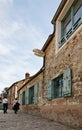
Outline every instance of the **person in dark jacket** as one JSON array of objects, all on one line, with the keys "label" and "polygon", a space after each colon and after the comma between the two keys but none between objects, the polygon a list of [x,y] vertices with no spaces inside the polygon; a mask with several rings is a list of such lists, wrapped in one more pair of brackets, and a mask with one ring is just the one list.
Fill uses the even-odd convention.
[{"label": "person in dark jacket", "polygon": [[18,100],[17,99],[16,97],[15,100],[13,102],[13,109],[15,114],[17,114],[17,113],[19,109],[20,104]]}]

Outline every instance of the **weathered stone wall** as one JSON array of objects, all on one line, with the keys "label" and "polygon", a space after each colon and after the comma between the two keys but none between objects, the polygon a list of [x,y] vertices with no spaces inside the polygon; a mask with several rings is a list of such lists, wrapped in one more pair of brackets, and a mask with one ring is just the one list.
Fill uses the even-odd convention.
[{"label": "weathered stone wall", "polygon": [[40,115],[40,111],[38,106],[41,106],[43,103],[43,99],[42,101],[43,97],[43,72],[42,72],[34,78],[29,82],[20,90],[20,94],[28,88],[32,87],[34,84],[38,83],[39,86],[38,91],[38,104],[26,104],[21,106],[21,111],[24,111],[30,113],[34,115]]},{"label": "weathered stone wall", "polygon": [[47,118],[56,122],[62,123],[62,124],[76,128],[80,128],[78,129],[82,128],[82,105],[81,104],[79,105],[62,105],[61,103],[58,105],[59,104],[55,105],[50,105],[46,106],[46,105],[42,107],[40,112],[43,117]]},{"label": "weathered stone wall", "polygon": [[15,97],[15,84],[13,84],[13,85],[8,91],[8,95],[7,95],[9,103],[9,104],[13,104],[13,101]]},{"label": "weathered stone wall", "polygon": [[23,112],[25,112],[29,114],[34,115],[41,116],[40,109],[38,106],[39,105],[34,104],[30,104],[28,105],[27,103],[26,105],[20,106],[20,110]]},{"label": "weathered stone wall", "polygon": [[[45,51],[46,54],[45,59],[45,70],[33,78],[30,82],[25,85],[23,89],[21,89],[20,93],[21,93],[27,89],[25,88],[28,88],[34,85],[36,82],[39,83],[38,102],[38,103],[36,106],[35,104],[27,105],[29,104],[21,106],[21,110],[24,111],[28,112],[30,114],[36,115],[40,115],[44,117],[55,121],[63,124],[71,126],[76,127],[82,128],[82,88],[82,26],[78,31],[71,36],[71,37],[61,49],[57,52],[56,53],[55,46],[55,36]],[[58,98],[48,101],[47,98],[47,87],[49,79],[53,79],[64,72],[68,67],[69,69],[69,66],[72,70],[72,94],[70,97],[66,97]]]},{"label": "weathered stone wall", "polygon": [[21,89],[21,88],[29,79],[30,78],[25,78],[27,79],[24,79],[20,81],[18,81],[17,86],[18,87],[17,90]]},{"label": "weathered stone wall", "polygon": [[[56,53],[55,46],[55,36],[53,39],[48,47],[47,46],[46,52],[45,63],[44,80],[44,96],[45,102],[44,104],[41,108],[41,113],[44,117],[52,119],[58,122],[60,122],[64,124],[69,125],[76,127],[77,126],[82,127],[82,110],[81,112],[82,106],[82,26],[80,26],[80,28],[71,36],[63,47],[57,52]],[[56,99],[49,101],[48,102],[46,98],[47,96],[47,87],[48,81],[49,79],[53,79],[64,72],[68,67],[69,69],[69,66],[72,70],[72,95],[71,97],[61,98]]]},{"label": "weathered stone wall", "polygon": [[[43,82],[43,72],[40,73],[40,74],[31,80],[31,81],[24,85],[24,87],[20,90],[20,94],[21,93],[26,90],[26,89],[31,87],[35,84],[38,83],[39,87],[38,96],[38,100],[40,100],[42,98],[42,94]],[[39,103],[40,103],[41,102],[39,102]]]},{"label": "weathered stone wall", "polygon": [[12,87],[11,85],[8,91],[8,96],[9,104],[13,104],[13,99],[14,101],[16,94],[15,96],[16,92],[16,86],[17,88],[17,92],[28,80],[29,79],[26,79],[19,81],[13,84],[12,83]]}]

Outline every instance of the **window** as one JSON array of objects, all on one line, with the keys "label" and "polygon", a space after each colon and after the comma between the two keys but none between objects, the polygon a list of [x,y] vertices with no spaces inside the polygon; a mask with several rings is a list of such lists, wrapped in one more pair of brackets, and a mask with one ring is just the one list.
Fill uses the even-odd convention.
[{"label": "window", "polygon": [[34,86],[33,86],[29,88],[29,104],[33,104],[34,102]]},{"label": "window", "polygon": [[47,92],[47,96],[48,100],[55,99],[55,98],[59,98],[69,96],[71,96],[71,70],[69,67],[65,72],[54,79],[49,81],[48,83]]},{"label": "window", "polygon": [[38,102],[38,84],[35,84],[35,85],[29,88],[29,104],[37,104]]},{"label": "window", "polygon": [[23,106],[25,104],[37,104],[38,102],[38,84],[36,84],[34,85],[29,88],[28,87],[24,93],[23,91],[22,98],[22,100],[21,98]]},{"label": "window", "polygon": [[63,90],[62,92],[63,86],[63,75],[58,76],[56,79],[53,80],[54,84],[54,98],[61,97],[63,96]]},{"label": "window", "polygon": [[71,12],[70,9],[62,21],[62,31],[61,37],[62,39],[63,35],[67,33],[71,27]]},{"label": "window", "polygon": [[80,25],[81,23],[82,25],[82,0],[74,0],[74,2],[64,17],[61,22],[61,39],[59,43],[59,49],[65,42],[74,32]]},{"label": "window", "polygon": [[76,0],[76,2],[74,4],[74,24],[82,15],[82,1],[80,0]]}]

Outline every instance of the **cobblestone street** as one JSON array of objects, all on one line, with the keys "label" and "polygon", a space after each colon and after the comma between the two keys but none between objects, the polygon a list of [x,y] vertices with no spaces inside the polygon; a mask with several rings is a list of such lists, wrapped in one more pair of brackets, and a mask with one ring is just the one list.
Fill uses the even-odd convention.
[{"label": "cobblestone street", "polygon": [[15,114],[14,113],[11,109],[11,112],[9,109],[7,114],[3,114],[3,112],[4,111],[0,110],[0,130],[73,130],[75,129],[67,128],[67,127],[54,122],[55,121],[49,121],[51,120],[44,119],[40,117],[35,116],[26,114],[25,113],[17,112],[19,113]]}]

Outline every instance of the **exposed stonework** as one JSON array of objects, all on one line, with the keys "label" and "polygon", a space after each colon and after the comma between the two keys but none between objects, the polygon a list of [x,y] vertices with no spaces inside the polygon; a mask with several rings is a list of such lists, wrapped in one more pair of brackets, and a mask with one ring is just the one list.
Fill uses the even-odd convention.
[{"label": "exposed stonework", "polygon": [[[78,33],[73,36],[60,50],[56,55],[55,50],[55,36],[53,39],[48,47],[47,46],[46,52],[45,63],[44,80],[44,92],[45,104],[46,105],[42,106],[41,111],[42,116],[52,119],[56,120],[55,121],[70,125],[75,127],[77,126],[82,127],[82,114],[81,110],[82,106],[82,70],[82,32],[82,27],[81,27],[78,32]],[[48,81],[49,79],[53,79],[59,75],[62,74],[65,69],[68,68],[69,66],[72,70],[72,95],[73,96],[64,98],[58,99],[60,98],[49,101],[46,100],[47,88]]]},{"label": "exposed stonework", "polygon": [[[82,128],[82,110],[81,112],[82,106],[82,66],[82,33],[79,32],[82,32],[82,27],[80,28],[79,28],[78,32],[74,34],[60,50],[57,54],[55,48],[55,36],[52,40],[48,46],[45,51],[45,69],[41,73],[36,76],[21,89],[20,92],[21,93],[27,89],[25,88],[29,88],[30,87],[37,82],[39,83],[38,100],[38,104],[31,104],[23,105],[21,108],[22,111],[25,111],[31,114],[36,115],[40,115],[46,118],[48,118],[57,122],[74,127]],[[58,98],[48,101],[47,98],[47,90],[48,80],[56,78],[56,77],[64,72],[68,67],[70,67],[72,71],[72,94],[70,97],[66,97]]]},{"label": "exposed stonework", "polygon": [[[33,111],[33,107],[35,109],[36,107],[39,108],[37,107],[43,104],[42,101],[43,103],[42,97],[43,99],[43,72],[41,72],[38,76],[34,78],[29,82],[26,83],[23,88],[19,91],[19,95],[23,93],[26,89],[31,87],[35,84],[38,83],[38,87],[39,85],[38,90],[38,106],[34,105],[36,104],[31,104],[30,107],[29,106],[28,104],[26,105],[21,106],[21,110],[24,111],[28,111],[29,109],[30,108],[30,111],[32,109]],[[35,111],[36,111],[37,110],[35,110]]]}]

